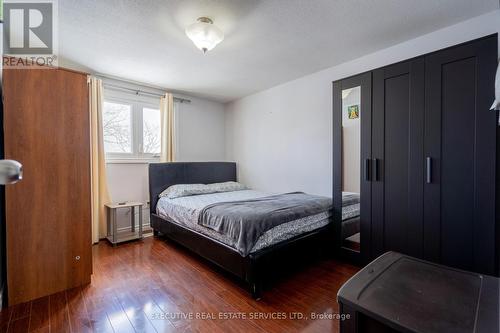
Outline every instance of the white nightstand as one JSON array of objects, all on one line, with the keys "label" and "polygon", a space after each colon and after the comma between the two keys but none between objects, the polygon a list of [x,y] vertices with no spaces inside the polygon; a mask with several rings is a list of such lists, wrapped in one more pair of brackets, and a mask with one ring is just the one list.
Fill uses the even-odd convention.
[{"label": "white nightstand", "polygon": [[[119,243],[137,239],[143,239],[142,224],[142,208],[143,204],[140,202],[127,202],[123,204],[113,203],[105,204],[106,209],[107,223],[107,239],[114,245]],[[117,220],[116,222],[117,214],[117,210],[123,208],[130,208],[131,212],[130,225],[130,230],[122,231],[117,231]],[[138,209],[139,220],[138,227],[138,231],[136,231],[136,224],[135,217],[136,209]]]}]

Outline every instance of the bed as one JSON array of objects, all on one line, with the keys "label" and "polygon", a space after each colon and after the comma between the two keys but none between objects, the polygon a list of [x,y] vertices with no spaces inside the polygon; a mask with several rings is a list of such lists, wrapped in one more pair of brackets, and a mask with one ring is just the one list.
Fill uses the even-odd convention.
[{"label": "bed", "polygon": [[200,217],[208,207],[227,204],[232,202],[243,203],[266,200],[270,194],[247,189],[230,192],[203,194],[170,199],[158,196],[170,186],[180,184],[209,184],[236,181],[236,164],[228,162],[202,162],[180,163],[155,163],[149,165],[149,188],[151,204],[150,219],[155,235],[163,235],[213,263],[244,281],[255,299],[259,299],[262,295],[264,283],[274,272],[273,268],[277,263],[314,260],[318,255],[326,250],[333,250],[332,238],[331,209],[327,212],[320,212],[286,222],[267,230],[252,243],[244,247],[233,239],[199,223]]},{"label": "bed", "polygon": [[347,192],[342,192],[342,241],[360,232],[360,197],[359,193]]}]

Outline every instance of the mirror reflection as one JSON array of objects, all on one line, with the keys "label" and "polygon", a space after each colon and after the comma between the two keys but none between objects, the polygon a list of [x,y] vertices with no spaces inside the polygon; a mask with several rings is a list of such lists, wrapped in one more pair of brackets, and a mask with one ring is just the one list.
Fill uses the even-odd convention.
[{"label": "mirror reflection", "polygon": [[360,116],[361,118],[361,86],[343,90],[342,93],[342,246],[349,249],[359,252],[360,248],[360,183],[361,177],[360,162],[361,153],[360,149],[361,145]]}]

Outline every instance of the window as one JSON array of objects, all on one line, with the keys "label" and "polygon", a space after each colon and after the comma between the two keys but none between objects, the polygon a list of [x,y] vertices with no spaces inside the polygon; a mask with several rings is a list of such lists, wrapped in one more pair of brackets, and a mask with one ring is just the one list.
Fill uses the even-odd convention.
[{"label": "window", "polygon": [[161,147],[161,139],[159,102],[155,99],[147,99],[129,100],[125,97],[108,96],[105,100],[103,107],[103,135],[104,147],[107,159],[116,160],[127,160],[131,159],[142,160],[155,160],[159,158]]},{"label": "window", "polygon": [[103,123],[103,138],[105,151],[108,153],[132,153],[132,134],[131,105],[121,104],[109,102],[104,102]]},{"label": "window", "polygon": [[161,149],[160,140],[161,135],[160,126],[161,119],[159,109],[143,108],[142,112],[143,126],[142,130],[143,136],[143,152],[151,154],[160,154]]}]

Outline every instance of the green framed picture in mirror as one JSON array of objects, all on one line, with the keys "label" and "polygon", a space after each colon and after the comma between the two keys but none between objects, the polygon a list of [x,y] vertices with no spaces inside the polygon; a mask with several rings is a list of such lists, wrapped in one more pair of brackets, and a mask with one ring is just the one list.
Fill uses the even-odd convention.
[{"label": "green framed picture in mirror", "polygon": [[351,119],[358,119],[359,117],[359,105],[352,105],[347,107],[348,118]]}]

